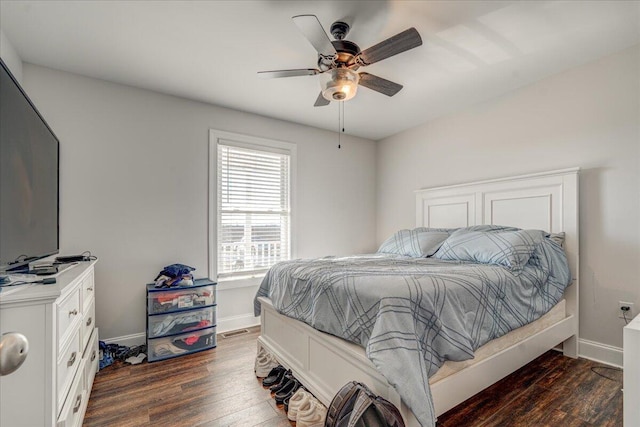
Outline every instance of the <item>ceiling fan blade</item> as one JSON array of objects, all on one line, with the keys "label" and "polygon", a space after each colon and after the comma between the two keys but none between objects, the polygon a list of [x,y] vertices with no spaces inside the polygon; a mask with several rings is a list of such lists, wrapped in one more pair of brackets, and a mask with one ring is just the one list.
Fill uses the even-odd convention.
[{"label": "ceiling fan blade", "polygon": [[359,73],[359,77],[360,75],[359,85],[363,86],[386,95],[392,97],[404,87],[399,84],[393,82],[371,74],[364,72]]},{"label": "ceiling fan blade", "polygon": [[290,70],[282,70],[266,71],[262,71],[258,72],[259,77],[264,78],[274,78],[291,77],[300,76],[315,75],[321,72],[317,69],[292,69]]},{"label": "ceiling fan blade", "polygon": [[412,27],[365,50],[358,54],[355,61],[356,62],[363,66],[369,65],[411,49],[422,45],[422,40],[416,29]]},{"label": "ceiling fan blade", "polygon": [[331,57],[337,54],[336,50],[317,17],[314,15],[299,15],[292,18],[295,23],[303,34],[317,51],[320,55]]},{"label": "ceiling fan blade", "polygon": [[323,97],[322,92],[320,92],[319,95],[314,104],[314,108],[315,107],[325,106],[330,104],[330,101]]}]

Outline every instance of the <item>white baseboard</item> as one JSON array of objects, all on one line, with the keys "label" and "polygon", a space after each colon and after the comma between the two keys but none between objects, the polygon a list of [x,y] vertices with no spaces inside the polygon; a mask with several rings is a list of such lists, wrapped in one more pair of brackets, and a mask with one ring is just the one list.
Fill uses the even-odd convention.
[{"label": "white baseboard", "polygon": [[[612,366],[622,368],[623,364],[623,349],[618,347],[608,345],[584,339],[579,339],[579,357]],[[217,326],[217,333],[225,332],[260,325],[260,317],[254,317],[252,313],[243,315],[234,316],[218,319]],[[106,343],[116,343],[121,345],[132,346],[143,344],[146,342],[146,334],[143,332],[124,336],[102,339]]]},{"label": "white baseboard", "polygon": [[249,327],[256,326],[260,324],[260,316],[256,317],[251,313],[247,314],[223,318],[217,319],[217,333],[226,332]]},{"label": "white baseboard", "polygon": [[110,344],[114,343],[121,345],[130,346],[128,347],[144,344],[146,343],[146,333],[142,332],[143,333],[139,333],[122,336],[110,338],[102,339],[105,343]]},{"label": "white baseboard", "polygon": [[623,364],[623,349],[618,347],[608,345],[584,339],[579,339],[579,357],[580,357],[616,367],[622,368]]}]

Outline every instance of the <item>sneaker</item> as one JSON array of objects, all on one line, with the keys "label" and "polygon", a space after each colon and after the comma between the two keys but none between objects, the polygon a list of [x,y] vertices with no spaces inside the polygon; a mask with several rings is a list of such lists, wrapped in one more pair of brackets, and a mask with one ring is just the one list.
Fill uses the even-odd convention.
[{"label": "sneaker", "polygon": [[317,399],[313,398],[309,400],[308,405],[304,405],[298,412],[296,416],[296,427],[323,427],[325,421],[327,410],[325,406],[320,403]]},{"label": "sneaker", "polygon": [[267,350],[263,347],[261,345],[258,341],[257,344],[257,357],[264,356],[262,355],[268,354]]},{"label": "sneaker", "polygon": [[254,369],[256,376],[262,378],[267,377],[272,369],[278,366],[277,360],[269,353],[263,353],[262,355],[258,355],[256,358]]},{"label": "sneaker", "polygon": [[294,378],[279,390],[275,393],[274,397],[276,404],[280,404],[284,405],[284,401],[292,396],[301,386],[300,382]]},{"label": "sneaker", "polygon": [[295,417],[292,421],[296,422],[296,427],[298,427],[298,423],[301,417],[301,414],[312,410],[312,399],[316,399],[312,396],[307,396],[309,397],[302,402],[301,402],[296,412]]},{"label": "sneaker", "polygon": [[284,375],[278,382],[273,384],[270,388],[271,393],[275,393],[274,394],[278,392],[287,385],[287,384],[295,379],[291,371],[286,371]]},{"label": "sneaker", "polygon": [[305,389],[299,388],[292,396],[289,400],[287,417],[291,421],[296,421],[296,417],[298,413],[299,409],[309,402],[311,395]]},{"label": "sneaker", "polygon": [[286,368],[280,365],[278,365],[269,372],[267,376],[262,380],[263,387],[270,387],[281,382],[287,372]]}]

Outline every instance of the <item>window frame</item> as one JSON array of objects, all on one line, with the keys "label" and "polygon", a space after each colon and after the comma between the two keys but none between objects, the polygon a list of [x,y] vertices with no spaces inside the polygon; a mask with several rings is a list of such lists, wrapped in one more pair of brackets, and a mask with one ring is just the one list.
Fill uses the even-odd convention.
[{"label": "window frame", "polygon": [[209,129],[209,181],[208,196],[209,200],[208,231],[208,275],[210,279],[220,283],[233,282],[233,287],[254,286],[256,281],[247,280],[264,277],[265,272],[241,272],[218,278],[217,268],[218,264],[218,232],[217,228],[219,212],[218,195],[218,176],[217,165],[219,144],[229,145],[256,150],[290,155],[289,175],[290,185],[289,191],[290,209],[289,219],[290,223],[290,253],[291,259],[296,258],[296,241],[295,237],[296,223],[296,197],[297,147],[295,143],[282,141],[213,129]]}]

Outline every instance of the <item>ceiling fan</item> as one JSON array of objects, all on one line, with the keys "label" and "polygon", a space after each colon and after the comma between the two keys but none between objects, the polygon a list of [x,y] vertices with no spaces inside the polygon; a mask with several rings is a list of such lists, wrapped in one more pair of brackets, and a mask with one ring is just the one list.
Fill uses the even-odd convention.
[{"label": "ceiling fan", "polygon": [[265,71],[258,72],[259,76],[265,78],[275,78],[314,75],[319,75],[321,87],[321,91],[313,106],[326,106],[332,101],[345,101],[351,99],[356,93],[358,84],[388,96],[393,96],[402,89],[402,85],[365,72],[355,72],[361,67],[367,66],[416,47],[422,45],[422,39],[415,28],[410,28],[363,51],[354,43],[344,39],[351,27],[346,23],[341,21],[334,22],[331,26],[330,30],[335,40],[331,41],[327,35],[318,19],[315,15],[299,15],[292,18],[300,30],[318,52],[317,68]]}]

